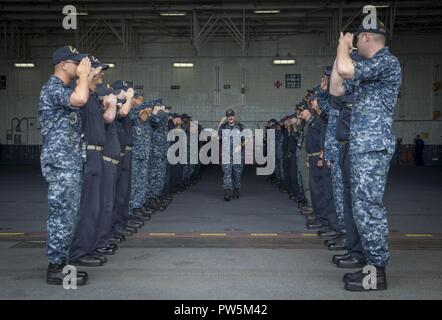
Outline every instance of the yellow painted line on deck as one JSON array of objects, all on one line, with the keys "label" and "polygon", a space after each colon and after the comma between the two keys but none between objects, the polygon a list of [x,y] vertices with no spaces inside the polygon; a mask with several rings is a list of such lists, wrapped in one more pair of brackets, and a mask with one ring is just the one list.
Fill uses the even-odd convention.
[{"label": "yellow painted line on deck", "polygon": [[403,234],[407,237],[431,237],[434,235],[430,234]]},{"label": "yellow painted line on deck", "polygon": [[276,233],[251,233],[251,236],[260,236],[267,237],[278,236],[278,234]]},{"label": "yellow painted line on deck", "polygon": [[226,236],[226,233],[200,233],[200,236]]},{"label": "yellow painted line on deck", "polygon": [[0,233],[0,236],[18,236],[25,235],[25,233],[15,233],[9,232],[9,233],[7,232],[3,232],[5,233]]},{"label": "yellow painted line on deck", "polygon": [[149,233],[150,236],[175,236],[175,233]]},{"label": "yellow painted line on deck", "polygon": [[308,237],[317,236],[317,234],[311,233],[302,233],[302,236]]}]

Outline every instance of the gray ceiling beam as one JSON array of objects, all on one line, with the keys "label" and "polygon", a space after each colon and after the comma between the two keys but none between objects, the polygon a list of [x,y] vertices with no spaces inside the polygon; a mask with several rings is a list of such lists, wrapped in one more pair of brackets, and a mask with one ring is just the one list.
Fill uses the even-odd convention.
[{"label": "gray ceiling beam", "polygon": [[[291,9],[312,9],[329,8],[336,9],[342,6],[342,1],[291,1],[268,3],[261,3],[257,5],[255,1],[238,1],[235,3],[228,3],[216,2],[213,4],[205,4],[191,3],[175,4],[170,1],[164,1],[163,4],[159,1],[152,3],[144,1],[124,1],[124,5],[117,5],[111,1],[75,1],[77,9],[84,9],[94,11],[116,11],[120,12],[137,11],[171,11],[180,10],[184,11],[201,10],[241,10],[270,9],[290,10]],[[65,1],[57,3],[46,1],[31,1],[27,5],[25,1],[0,1],[0,10],[5,11],[36,10],[43,6],[46,11],[56,10],[60,11],[61,6],[72,3]],[[428,6],[441,6],[441,1],[400,1],[398,4],[399,8],[416,8]],[[359,2],[344,3],[344,9],[349,8],[357,9],[367,4],[367,1],[357,1]],[[386,1],[383,3],[391,3],[391,1]]]}]

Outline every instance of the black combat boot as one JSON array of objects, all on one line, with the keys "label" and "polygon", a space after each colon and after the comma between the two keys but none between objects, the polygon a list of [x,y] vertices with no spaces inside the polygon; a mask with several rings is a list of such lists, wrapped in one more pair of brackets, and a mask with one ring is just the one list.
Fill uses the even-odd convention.
[{"label": "black combat boot", "polygon": [[233,198],[236,199],[240,198],[239,197],[239,188],[234,188],[233,194]]},{"label": "black combat boot", "polygon": [[92,254],[88,254],[90,255],[85,255],[72,261],[70,259],[69,264],[76,266],[93,267],[99,267],[103,265],[104,263],[101,259]]},{"label": "black combat boot", "polygon": [[335,251],[346,250],[347,248],[347,239],[345,238],[339,238],[334,241],[329,243],[327,247],[329,251]]},{"label": "black combat boot", "polygon": [[312,220],[314,221],[307,222],[306,228],[309,229],[321,229],[325,227],[323,224],[316,220]]},{"label": "black combat boot", "polygon": [[124,230],[127,231],[131,232],[132,234],[132,235],[136,233],[137,233],[138,229],[135,227],[126,225]]},{"label": "black combat boot", "polygon": [[361,268],[365,266],[366,265],[366,261],[361,261],[357,259],[352,256],[349,257],[345,259],[341,259],[335,263],[338,268],[345,268],[349,269],[356,268]]},{"label": "black combat boot", "polygon": [[230,201],[231,197],[231,191],[230,189],[226,189],[224,193],[224,200],[226,201]]},{"label": "black combat boot", "polygon": [[[64,268],[66,264],[65,263],[57,264],[49,263],[47,271],[47,278],[46,280],[47,284],[54,285],[63,285],[63,282],[64,278],[69,274],[64,274],[63,272],[63,268]],[[82,286],[86,284],[87,284],[88,279],[88,275],[87,273],[82,271],[78,271],[76,277],[76,282],[77,286]],[[71,278],[71,284],[73,279],[74,278]]]},{"label": "black combat boot", "polygon": [[150,208],[153,210],[157,211],[161,211],[160,209],[160,205],[156,203],[155,199],[154,198],[150,198],[152,199],[149,199],[148,206]]},{"label": "black combat boot", "polygon": [[103,264],[106,263],[107,263],[107,258],[105,257],[106,256],[95,252],[92,255],[97,259],[99,259]]},{"label": "black combat boot", "polygon": [[339,260],[347,259],[352,256],[351,255],[348,251],[344,254],[339,255],[335,255],[332,257],[332,261],[335,265]]},{"label": "black combat boot", "polygon": [[149,217],[145,215],[143,210],[140,208],[134,208],[132,213],[132,217],[141,221],[146,221],[150,220],[150,215]]},{"label": "black combat boot", "polygon": [[127,226],[132,227],[134,227],[138,229],[144,226],[144,222],[140,220],[139,220],[132,219],[127,222]]},{"label": "black combat boot", "polygon": [[376,271],[375,280],[375,287],[373,282],[368,281],[368,287],[364,289],[364,281],[365,277],[373,277],[372,280],[374,280],[374,275],[372,275],[368,272],[367,274],[363,273],[363,270],[360,270],[354,273],[348,273],[344,275],[345,289],[349,291],[356,291],[387,290],[387,280],[385,271],[385,267],[375,267]]},{"label": "black combat boot", "polygon": [[143,206],[143,210],[145,214],[149,214],[151,216],[155,214],[155,209],[153,209],[150,205],[150,201],[151,200],[147,199],[144,204]]},{"label": "black combat boot", "polygon": [[159,211],[163,211],[165,210],[165,206],[156,198],[155,198],[151,200],[152,204],[152,205],[154,209]]}]

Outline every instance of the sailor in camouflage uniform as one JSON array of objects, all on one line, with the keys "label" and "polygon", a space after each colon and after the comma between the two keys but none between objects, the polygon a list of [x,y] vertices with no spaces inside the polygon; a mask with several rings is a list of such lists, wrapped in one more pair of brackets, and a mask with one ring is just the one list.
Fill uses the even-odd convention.
[{"label": "sailor in camouflage uniform", "polygon": [[149,152],[151,148],[151,137],[148,132],[147,125],[150,105],[146,103],[139,103],[130,111],[129,116],[132,122],[133,138],[134,147],[132,157],[132,170],[131,174],[132,178],[130,207],[133,215],[142,218],[142,219],[147,218],[150,212],[145,212],[144,206],[148,183],[148,172]]},{"label": "sailor in camouflage uniform", "polygon": [[[377,20],[376,27],[367,29],[361,25],[356,33],[358,53],[365,59],[359,62],[353,63],[350,54],[353,43],[353,34],[340,35],[335,66],[332,73],[331,94],[340,96],[354,89],[354,103],[352,113],[350,132],[350,151],[351,163],[353,214],[360,234],[368,265],[376,267],[376,287],[363,286],[366,275],[361,270],[355,273],[349,273],[344,276],[345,288],[352,291],[381,290],[387,288],[385,268],[389,261],[387,211],[382,202],[386,184],[389,166],[395,147],[395,139],[392,128],[394,107],[396,103],[401,81],[401,67],[397,58],[393,56],[385,45],[387,32],[381,23]],[[359,82],[353,89],[353,81]]]},{"label": "sailor in camouflage uniform", "polygon": [[[47,252],[49,263],[47,274],[47,283],[61,285],[65,276],[62,271],[66,263],[70,244],[75,231],[78,215],[81,191],[82,156],[81,149],[81,124],[79,112],[79,108],[85,105],[89,96],[89,87],[91,64],[86,55],[78,53],[77,49],[67,46],[58,49],[53,53],[52,62],[55,68],[55,72],[41,90],[39,106],[39,118],[43,143],[41,154],[41,163],[42,173],[48,184],[48,200],[49,214],[47,222]],[[77,285],[83,285],[87,283],[87,274],[83,272],[77,272]],[[79,79],[75,88],[71,89],[68,85],[75,78]]]},{"label": "sailor in camouflage uniform", "polygon": [[283,180],[283,173],[284,175],[283,168],[283,132],[281,127],[277,122],[275,130],[275,162],[276,160],[275,171],[276,181],[279,185]]},{"label": "sailor in camouflage uniform", "polygon": [[154,109],[149,119],[153,129],[152,134],[152,145],[149,163],[149,173],[148,177],[149,185],[149,204],[153,209],[163,211],[166,207],[164,202],[159,199],[165,183],[166,175],[165,177],[167,166],[167,150],[169,146],[169,143],[167,139],[168,129],[168,123],[169,113],[166,109],[161,100],[157,100],[155,103]]},{"label": "sailor in camouflage uniform", "polygon": [[[234,111],[230,109],[226,111],[226,116],[222,118],[217,128],[218,134],[222,141],[222,163],[223,177],[224,201],[230,201],[231,197],[235,198],[239,198],[239,190],[241,186],[241,177],[243,168],[244,158],[243,146],[245,142],[244,138],[237,135],[231,131],[236,130],[241,133],[244,129],[242,124],[236,121]],[[231,141],[225,141],[224,137],[228,137],[231,135],[229,139]],[[239,158],[240,163],[235,163],[235,158]]]}]

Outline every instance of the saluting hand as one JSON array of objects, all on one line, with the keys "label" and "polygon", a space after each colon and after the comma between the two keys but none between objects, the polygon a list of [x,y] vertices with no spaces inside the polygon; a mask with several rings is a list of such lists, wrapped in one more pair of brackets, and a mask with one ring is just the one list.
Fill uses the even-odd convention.
[{"label": "saluting hand", "polygon": [[220,121],[220,124],[224,123],[226,121],[227,117],[225,116],[223,116]]},{"label": "saluting hand", "polygon": [[80,63],[77,67],[76,72],[78,77],[85,76],[89,76],[91,69],[91,63],[88,57],[86,57],[82,59]]},{"label": "saluting hand", "polygon": [[131,98],[134,96],[135,92],[133,88],[129,88],[126,92],[126,99]]},{"label": "saluting hand", "polygon": [[347,33],[344,35],[341,31],[339,41],[339,45],[342,45],[348,47],[350,50],[353,46],[353,37],[354,37],[352,33]]},{"label": "saluting hand", "polygon": [[320,87],[322,91],[327,91],[328,89],[329,78],[324,76],[324,77],[321,78],[321,80]]},{"label": "saluting hand", "polygon": [[89,82],[93,80],[96,77],[102,72],[102,67],[97,67],[99,68],[91,69],[91,73],[90,71],[88,78],[89,80]]},{"label": "saluting hand", "polygon": [[158,106],[154,106],[154,107],[152,111],[153,114],[156,115],[157,115],[160,110],[160,107]]},{"label": "saluting hand", "polygon": [[117,103],[117,97],[113,94],[109,94],[107,98],[110,105],[116,105]]}]

